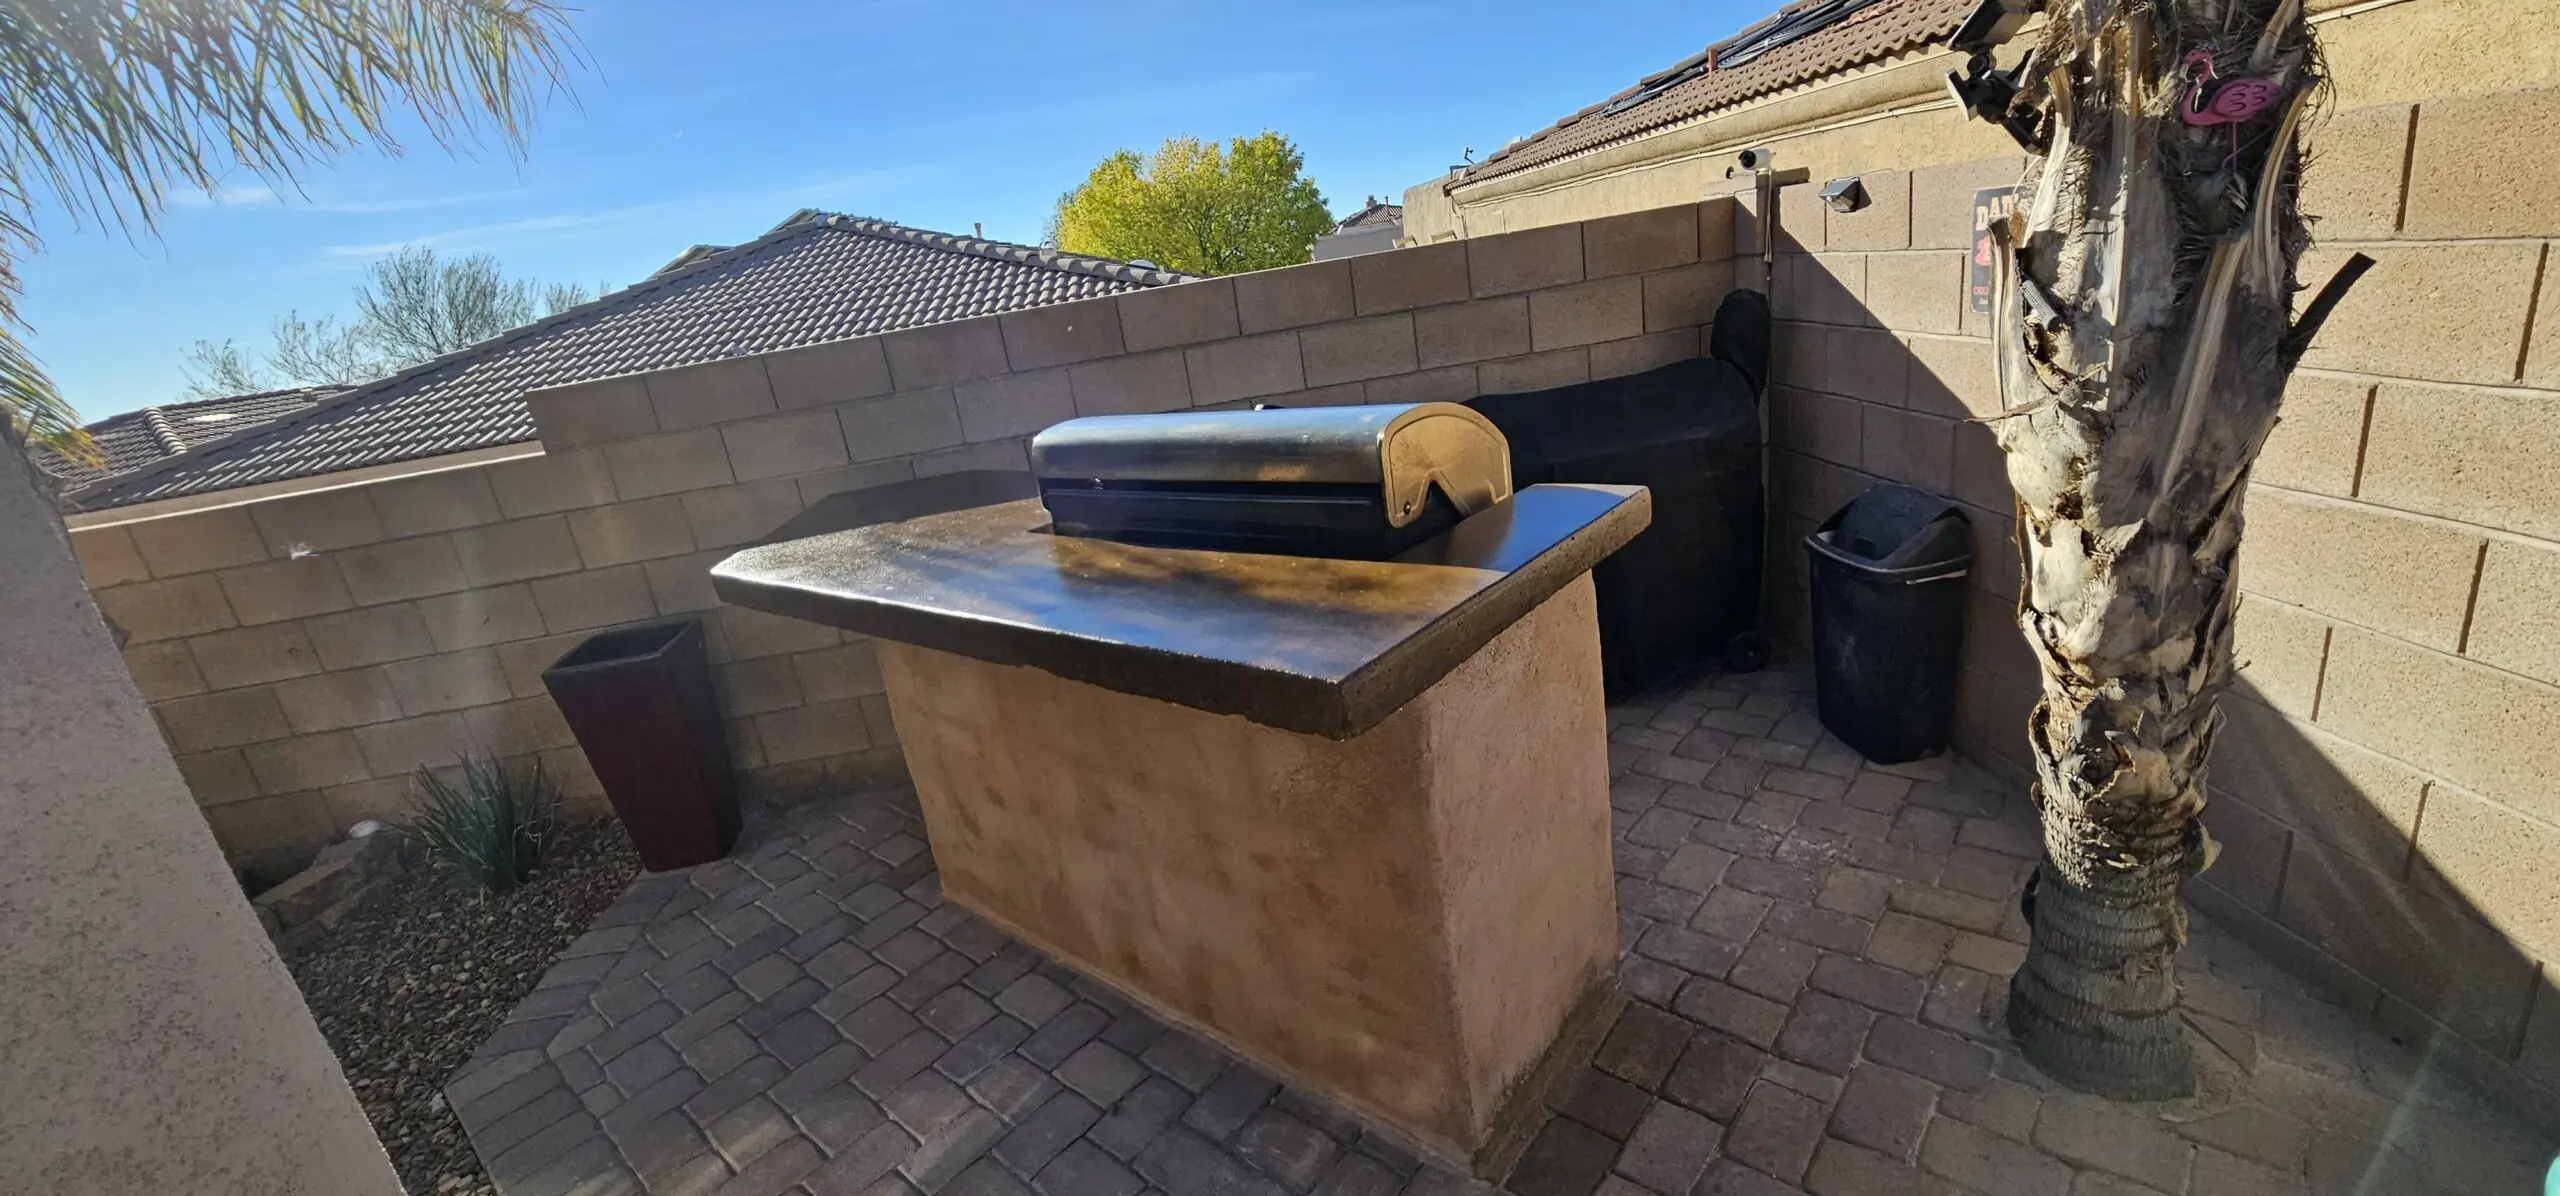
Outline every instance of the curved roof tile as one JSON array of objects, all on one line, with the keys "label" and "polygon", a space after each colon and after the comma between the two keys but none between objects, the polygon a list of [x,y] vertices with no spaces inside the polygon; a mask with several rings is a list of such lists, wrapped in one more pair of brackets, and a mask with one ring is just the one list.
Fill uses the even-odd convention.
[{"label": "curved roof tile", "polygon": [[103,468],[68,459],[39,447],[36,459],[49,472],[79,485],[91,484],[112,475],[131,471],[202,444],[230,437],[245,429],[312,406],[342,391],[343,387],[301,387],[227,396],[149,407],[116,415],[85,425],[104,459]]},{"label": "curved roof tile", "polygon": [[[1699,71],[1647,96],[1644,81],[1563,118],[1547,128],[1506,146],[1444,184],[1446,191],[1601,149],[1808,81],[1946,39],[1980,0],[1876,0],[1732,68]],[[1797,0],[1771,19],[1780,19],[1821,4],[1824,0]]]},{"label": "curved roof tile", "polygon": [[275,421],[99,478],[68,496],[77,509],[96,510],[533,440],[537,435],[524,393],[571,382],[753,354],[1187,281],[1188,275],[1036,247],[942,234],[864,218],[812,213],[748,243],[691,258],[636,284],[467,349],[358,387]]}]

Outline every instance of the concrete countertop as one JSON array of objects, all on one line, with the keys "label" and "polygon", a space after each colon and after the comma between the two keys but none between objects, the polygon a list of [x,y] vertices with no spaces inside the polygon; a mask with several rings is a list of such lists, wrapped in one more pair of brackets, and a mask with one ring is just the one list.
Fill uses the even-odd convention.
[{"label": "concrete countertop", "polygon": [[1333,739],[1351,738],[1378,723],[1650,524],[1650,497],[1642,486],[1540,485],[1530,487],[1391,562],[1368,562],[1155,548],[1049,534],[1041,503],[1026,500],[838,531],[745,549],[712,569],[715,592],[731,604],[1002,664],[1031,666],[1074,680]]}]

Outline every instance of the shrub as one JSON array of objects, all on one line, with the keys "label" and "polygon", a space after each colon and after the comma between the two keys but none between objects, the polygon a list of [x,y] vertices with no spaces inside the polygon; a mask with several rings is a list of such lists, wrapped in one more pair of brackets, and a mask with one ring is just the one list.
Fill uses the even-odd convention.
[{"label": "shrub", "polygon": [[558,821],[559,792],[537,759],[527,768],[511,770],[485,753],[462,755],[459,787],[421,766],[415,777],[421,800],[416,813],[394,824],[397,830],[420,845],[430,866],[461,884],[491,892],[510,891],[528,880],[550,841]]}]

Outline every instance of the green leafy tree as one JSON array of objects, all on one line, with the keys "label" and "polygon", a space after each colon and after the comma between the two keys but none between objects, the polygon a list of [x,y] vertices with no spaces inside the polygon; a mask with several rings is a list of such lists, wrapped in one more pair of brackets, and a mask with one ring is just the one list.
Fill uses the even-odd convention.
[{"label": "green leafy tree", "polygon": [[570,47],[564,10],[550,0],[0,0],[0,203],[0,420],[10,432],[78,458],[96,458],[76,415],[19,341],[14,263],[36,247],[32,211],[46,200],[80,220],[150,230],[173,190],[214,188],[235,169],[287,186],[308,166],[363,144],[398,153],[391,125],[404,115],[420,119],[430,136],[449,147],[486,128],[518,150],[543,93],[561,83]]},{"label": "green leafy tree", "polygon": [[307,320],[296,310],[278,318],[271,329],[272,346],[260,361],[230,342],[197,341],[183,362],[193,396],[214,397],[291,386],[348,384],[382,376],[474,345],[537,319],[592,300],[598,292],[577,284],[542,284],[506,277],[496,257],[482,252],[448,259],[426,247],[412,247],[368,265],[366,282],[355,290],[356,320],[341,328],[331,316]]},{"label": "green leafy tree", "polygon": [[1315,183],[1303,176],[1304,156],[1285,136],[1266,130],[1255,137],[1236,137],[1223,146],[1190,137],[1169,138],[1152,156],[1122,149],[1100,162],[1083,183],[1060,199],[1051,225],[1050,241],[1065,251],[1124,260],[1146,260],[1168,269],[1206,275],[1221,275],[1308,262],[1314,240],[1334,225]]}]

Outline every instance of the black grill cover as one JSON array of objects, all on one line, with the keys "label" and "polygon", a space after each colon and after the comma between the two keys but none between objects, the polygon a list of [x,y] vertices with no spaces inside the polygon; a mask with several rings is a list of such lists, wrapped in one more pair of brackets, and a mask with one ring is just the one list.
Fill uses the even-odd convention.
[{"label": "black grill cover", "polygon": [[1764,531],[1758,381],[1767,375],[1769,334],[1766,301],[1755,292],[1740,291],[1719,312],[1713,348],[1736,359],[1688,360],[1632,376],[1529,393],[1480,396],[1470,404],[1498,427],[1510,443],[1514,486],[1562,482],[1641,484],[1652,490],[1653,518],[1649,528],[1594,569],[1605,686],[1611,698],[1632,694],[1677,671],[1717,657],[1733,637],[1756,626]]}]

